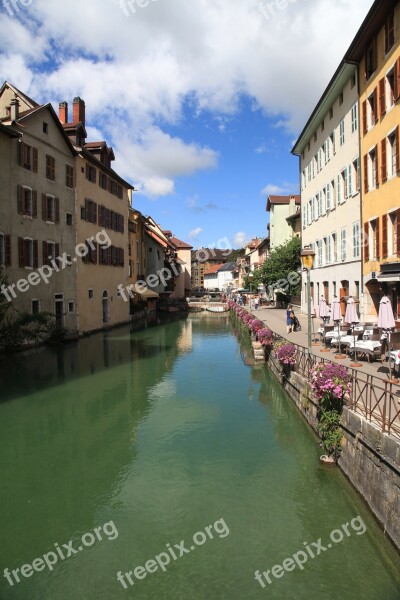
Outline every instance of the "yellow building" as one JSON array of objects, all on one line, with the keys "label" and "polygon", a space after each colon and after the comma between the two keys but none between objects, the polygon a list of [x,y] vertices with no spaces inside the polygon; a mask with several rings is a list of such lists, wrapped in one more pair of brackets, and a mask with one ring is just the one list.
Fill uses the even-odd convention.
[{"label": "yellow building", "polygon": [[376,321],[381,297],[384,291],[390,295],[396,318],[400,315],[399,293],[400,285],[400,167],[399,137],[400,107],[400,2],[377,0],[372,7],[349,49],[346,58],[349,62],[356,62],[359,68],[360,106],[361,110],[360,149],[362,181],[363,257],[363,273],[364,295],[361,311],[366,321]]}]

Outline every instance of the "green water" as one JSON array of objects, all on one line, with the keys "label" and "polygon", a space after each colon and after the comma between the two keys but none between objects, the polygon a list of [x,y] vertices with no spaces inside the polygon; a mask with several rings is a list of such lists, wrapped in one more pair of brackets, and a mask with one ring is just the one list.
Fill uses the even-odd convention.
[{"label": "green water", "polygon": [[[265,367],[248,367],[248,346],[239,343],[227,318],[194,316],[134,333],[124,328],[57,349],[38,349],[10,360],[0,371],[1,506],[0,519],[0,600],[110,600],[122,598],[145,600],[249,600],[262,598],[285,600],[400,600],[400,559],[340,471],[321,468],[318,459],[320,452],[316,439]],[[265,589],[255,579],[255,570],[266,571],[288,559],[321,537],[325,548],[331,532],[358,517],[342,540],[303,565],[264,582]],[[126,590],[117,579],[117,572],[129,572],[171,548],[182,542],[190,551],[163,568],[143,576],[143,570],[137,570]],[[16,570],[71,541],[76,553],[62,561],[60,556],[51,572],[40,560],[27,578],[17,571],[21,583],[3,577],[3,569]],[[100,540],[84,537],[88,547],[83,547],[81,536],[102,526]],[[192,537],[214,523],[213,540],[205,533]],[[355,525],[365,524],[366,531],[358,536]],[[158,564],[149,562],[149,572]]]}]

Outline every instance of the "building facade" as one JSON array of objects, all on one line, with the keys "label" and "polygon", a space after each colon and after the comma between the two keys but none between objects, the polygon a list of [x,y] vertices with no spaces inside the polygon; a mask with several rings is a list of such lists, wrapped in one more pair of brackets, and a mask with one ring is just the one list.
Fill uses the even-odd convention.
[{"label": "building facade", "polygon": [[[314,267],[311,273],[311,294],[316,305],[321,295],[330,304],[335,296],[341,298],[351,295],[359,299],[361,291],[361,241],[360,213],[361,209],[360,190],[359,133],[359,103],[356,66],[342,61],[300,135],[292,151],[300,157],[301,189],[301,212],[302,246],[312,246],[315,253]],[[302,311],[307,312],[306,280],[303,275]],[[342,314],[347,305],[342,302]]]},{"label": "building facade", "polygon": [[270,241],[270,251],[290,240],[294,237],[293,229],[286,219],[297,212],[297,207],[300,206],[300,195],[283,196],[269,195],[267,199],[266,211],[270,213],[269,233]]},{"label": "building facade", "polygon": [[228,261],[228,257],[230,253],[230,250],[225,250],[210,248],[200,248],[200,249],[192,251],[192,259],[191,257],[192,267],[191,271],[192,273],[191,279],[192,289],[200,288],[204,288],[204,272],[210,270],[212,266],[224,264]]}]

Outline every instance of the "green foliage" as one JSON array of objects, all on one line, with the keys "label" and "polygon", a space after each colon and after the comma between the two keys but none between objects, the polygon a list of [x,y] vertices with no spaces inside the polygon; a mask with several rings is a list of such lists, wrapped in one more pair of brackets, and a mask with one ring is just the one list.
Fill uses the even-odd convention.
[{"label": "green foliage", "polygon": [[341,430],[340,425],[341,415],[335,410],[326,410],[320,413],[317,429],[322,441],[322,445],[326,453],[337,461],[340,455],[341,451],[342,430]]},{"label": "green foliage", "polygon": [[245,249],[232,249],[230,253],[230,254],[225,257],[228,263],[229,262],[236,262],[237,258],[242,257],[243,257],[245,253]]},{"label": "green foliage", "polygon": [[[301,266],[301,260],[300,256],[301,250],[301,239],[297,237],[279,246],[272,251],[270,257],[266,260],[258,271],[260,280],[266,287],[271,286],[282,280],[287,281],[289,275],[293,273],[297,273]],[[301,287],[301,281],[300,277],[298,285],[292,286],[288,281],[288,291],[295,294]]]}]

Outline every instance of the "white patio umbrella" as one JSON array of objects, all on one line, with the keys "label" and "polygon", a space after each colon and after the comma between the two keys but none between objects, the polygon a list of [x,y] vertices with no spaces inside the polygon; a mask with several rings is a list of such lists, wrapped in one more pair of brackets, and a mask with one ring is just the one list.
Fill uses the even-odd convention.
[{"label": "white patio umbrella", "polygon": [[389,364],[390,380],[392,380],[391,355],[390,350],[391,330],[395,328],[395,322],[391,303],[389,298],[385,294],[380,301],[378,317],[378,327],[382,329],[386,333],[388,342]]},{"label": "white patio umbrella", "polygon": [[325,296],[321,295],[318,307],[318,311],[319,317],[322,321],[323,327],[324,327],[323,342],[324,348],[320,351],[322,352],[326,352],[330,351],[326,348],[325,329],[325,325],[329,322],[329,314],[330,316],[329,308],[326,301]]},{"label": "white patio umbrella", "polygon": [[350,296],[347,301],[346,311],[345,316],[345,321],[351,325],[353,335],[354,353],[354,363],[350,366],[357,367],[362,365],[357,362],[356,350],[355,335],[355,325],[359,323],[359,318],[355,306],[354,297]]},{"label": "white patio umbrella", "polygon": [[335,324],[337,325],[338,329],[339,354],[337,357],[343,358],[345,357],[341,354],[340,333],[340,325],[342,317],[341,311],[340,300],[336,297],[338,296],[334,296],[334,298],[332,302],[332,312],[331,317]]}]

